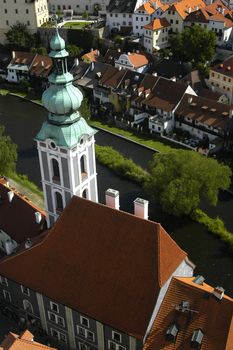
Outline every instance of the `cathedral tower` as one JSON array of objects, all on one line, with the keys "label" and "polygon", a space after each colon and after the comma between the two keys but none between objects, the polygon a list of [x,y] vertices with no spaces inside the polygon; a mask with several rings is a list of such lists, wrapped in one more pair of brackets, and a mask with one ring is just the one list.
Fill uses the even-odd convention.
[{"label": "cathedral tower", "polygon": [[94,138],[95,130],[91,128],[80,114],[78,110],[81,104],[83,97],[81,91],[73,85],[73,75],[68,72],[67,63],[68,52],[65,49],[65,42],[60,36],[57,27],[56,31],[50,42],[50,56],[53,61],[53,70],[48,79],[50,84],[46,91],[43,93],[42,100],[43,105],[48,111],[48,118],[43,124],[36,138],[39,157],[42,183],[45,201],[45,207],[47,214],[48,227],[52,226],[55,221],[70,199],[74,195],[84,197],[96,202],[98,201],[97,182],[95,155]]}]

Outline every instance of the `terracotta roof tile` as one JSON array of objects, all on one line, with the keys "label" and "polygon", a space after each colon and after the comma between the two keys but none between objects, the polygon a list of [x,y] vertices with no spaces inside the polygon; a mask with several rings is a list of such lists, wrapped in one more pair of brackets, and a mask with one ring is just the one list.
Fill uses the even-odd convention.
[{"label": "terracotta roof tile", "polygon": [[[220,301],[213,294],[213,288],[205,283],[201,285],[194,283],[194,277],[190,278],[173,278],[161,306],[156,319],[153,325],[150,333],[145,343],[143,350],[155,350],[159,349],[174,350],[189,350],[191,347],[191,340],[194,331],[200,329],[204,334],[201,346],[201,350],[232,350],[233,330],[233,299],[225,295]],[[178,328],[178,332],[174,343],[166,339],[166,332],[170,325],[175,322]],[[192,310],[183,312],[175,308],[185,301],[189,303],[188,309]]]},{"label": "terracotta roof tile", "polygon": [[[39,235],[43,229],[45,224],[45,213],[31,202],[14,189],[7,186],[6,181],[2,178],[0,178],[0,228],[8,234],[13,239],[18,243],[22,243],[29,237],[33,237]],[[35,214],[38,210],[42,214],[42,219],[39,224],[36,223]],[[14,196],[11,202],[9,202],[7,192],[14,191]]]},{"label": "terracotta roof tile", "polygon": [[113,88],[117,88],[122,79],[126,72],[126,70],[119,70],[119,69],[115,67],[109,66],[105,72],[103,74],[99,81],[99,84],[104,86]]},{"label": "terracotta roof tile", "polygon": [[[223,62],[218,64],[211,68],[211,71],[215,72],[220,73],[228,77],[233,77],[233,56],[231,56]],[[211,73],[210,71],[210,75],[211,77]]]},{"label": "terracotta roof tile", "polygon": [[141,219],[133,215],[81,198],[73,196],[68,205],[47,236],[42,243],[13,256],[11,256],[0,263],[0,274],[41,293],[62,304],[84,313],[89,316],[133,336],[141,340],[144,336],[156,302],[160,289],[186,257],[186,253],[182,251],[158,223]]},{"label": "terracotta roof tile", "polygon": [[131,53],[127,55],[129,60],[131,63],[135,68],[139,68],[140,67],[148,64],[148,60],[146,56],[143,54],[133,53]]},{"label": "terracotta roof tile", "polygon": [[25,65],[30,66],[33,61],[35,57],[35,54],[30,52],[13,51],[12,54],[12,59],[10,63],[13,64]]},{"label": "terracotta roof tile", "polygon": [[[224,130],[228,128],[229,122],[229,115],[232,108],[230,105],[220,103],[214,100],[198,96],[188,95],[190,94],[185,94],[175,112],[177,116],[181,115],[197,121],[203,124]],[[207,108],[203,108],[204,105]]]},{"label": "terracotta roof tile", "polygon": [[33,340],[34,338],[33,334],[31,333],[27,330],[26,330],[19,336],[11,332],[10,332],[0,345],[0,349],[7,350],[55,350],[57,349],[42,344],[37,342]]},{"label": "terracotta roof tile", "polygon": [[182,19],[185,19],[190,12],[189,11],[190,8],[192,12],[193,11],[197,8],[196,7],[202,8],[206,6],[205,2],[201,0],[182,0],[182,1],[174,3],[170,6],[169,10],[174,11],[175,11],[179,14]]},{"label": "terracotta roof tile", "polygon": [[36,54],[35,58],[29,70],[30,74],[34,76],[46,78],[48,76],[52,69],[53,65],[52,60],[49,56]]},{"label": "terracotta roof tile", "polygon": [[97,62],[98,60],[98,58],[100,54],[98,49],[96,49],[84,54],[82,57],[83,60],[89,62]]},{"label": "terracotta roof tile", "polygon": [[170,25],[170,24],[167,20],[166,18],[156,18],[158,19],[154,19],[150,24],[144,26],[145,29],[156,30],[157,30],[171,26]]}]

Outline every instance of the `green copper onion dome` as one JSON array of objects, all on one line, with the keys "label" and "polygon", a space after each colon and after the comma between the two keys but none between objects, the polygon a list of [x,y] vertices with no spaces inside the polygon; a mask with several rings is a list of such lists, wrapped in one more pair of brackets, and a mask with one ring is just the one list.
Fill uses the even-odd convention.
[{"label": "green copper onion dome", "polygon": [[73,85],[73,75],[68,71],[67,62],[68,53],[65,49],[65,41],[59,34],[57,27],[56,30],[50,42],[51,50],[49,54],[53,61],[53,69],[48,78],[50,85],[44,92],[42,96],[42,101],[43,105],[48,111],[48,117],[42,126],[41,131],[36,135],[36,140],[44,141],[47,139],[54,139],[58,146],[72,147],[75,144],[79,143],[83,135],[90,136],[97,132],[89,126],[85,120],[81,116],[78,110],[81,105],[83,98],[81,91]]},{"label": "green copper onion dome", "polygon": [[55,36],[54,34],[50,41],[50,47],[52,51],[60,51],[65,49],[65,43],[64,39],[60,36],[58,31],[56,28],[56,31]]},{"label": "green copper onion dome", "polygon": [[44,106],[49,112],[57,115],[61,114],[66,114],[71,113],[77,110],[80,106],[83,99],[83,96],[80,90],[70,83],[64,86],[54,85],[51,84],[49,88],[44,92],[42,98],[42,102]]}]

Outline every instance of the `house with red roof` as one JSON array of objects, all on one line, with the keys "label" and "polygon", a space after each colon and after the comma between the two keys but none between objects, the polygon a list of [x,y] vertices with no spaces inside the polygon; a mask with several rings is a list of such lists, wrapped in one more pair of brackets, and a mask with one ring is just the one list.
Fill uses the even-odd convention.
[{"label": "house with red roof", "polygon": [[115,61],[115,67],[121,69],[127,69],[135,71],[139,73],[143,73],[147,70],[149,62],[147,57],[144,54],[140,53],[133,53],[129,52],[126,54],[127,53],[122,53],[117,60],[116,58]]},{"label": "house with red roof", "polygon": [[144,26],[144,29],[143,44],[147,52],[152,53],[158,50],[163,49],[169,46],[169,30],[171,26],[169,22],[168,22],[166,18],[159,18],[155,19],[150,23]]},{"label": "house with red roof", "polygon": [[160,0],[151,0],[142,4],[136,8],[132,17],[133,19],[133,33],[137,36],[139,37],[143,35],[143,30],[144,26],[151,22],[152,18],[154,12],[162,6],[162,4]]}]

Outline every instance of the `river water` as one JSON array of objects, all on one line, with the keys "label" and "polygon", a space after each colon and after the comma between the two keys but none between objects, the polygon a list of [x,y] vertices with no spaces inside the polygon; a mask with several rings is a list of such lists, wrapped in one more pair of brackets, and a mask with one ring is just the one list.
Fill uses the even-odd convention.
[{"label": "river water", "polygon": [[[151,203],[149,210],[149,218],[162,223],[165,228],[179,245],[187,252],[189,257],[196,265],[195,274],[201,274],[206,278],[206,282],[213,285],[220,285],[225,288],[227,294],[233,296],[233,256],[229,254],[224,243],[212,235],[201,225],[192,221],[187,218],[175,218],[163,213],[160,208]],[[33,139],[39,130],[46,117],[46,112],[42,107],[38,106],[19,98],[11,96],[0,96],[0,124],[4,124],[6,128],[6,132],[18,146],[18,156],[17,171],[23,174],[27,174],[30,180],[35,182],[41,188],[39,165],[37,154],[36,145]],[[133,200],[139,196],[146,199],[146,197],[141,188],[135,184],[129,181],[120,178],[101,165],[97,163],[98,182],[99,194],[99,201],[104,203],[104,192],[108,187],[119,190],[120,194],[120,208],[125,211],[133,212]],[[153,157],[153,152],[135,144],[100,131],[96,135],[96,142],[101,145],[110,145],[145,168],[147,167],[149,160]],[[232,218],[233,210],[233,196],[226,193],[222,193],[217,207],[213,208],[206,205],[205,208],[209,214],[222,217],[226,224],[227,228],[233,231],[233,222]]]}]

